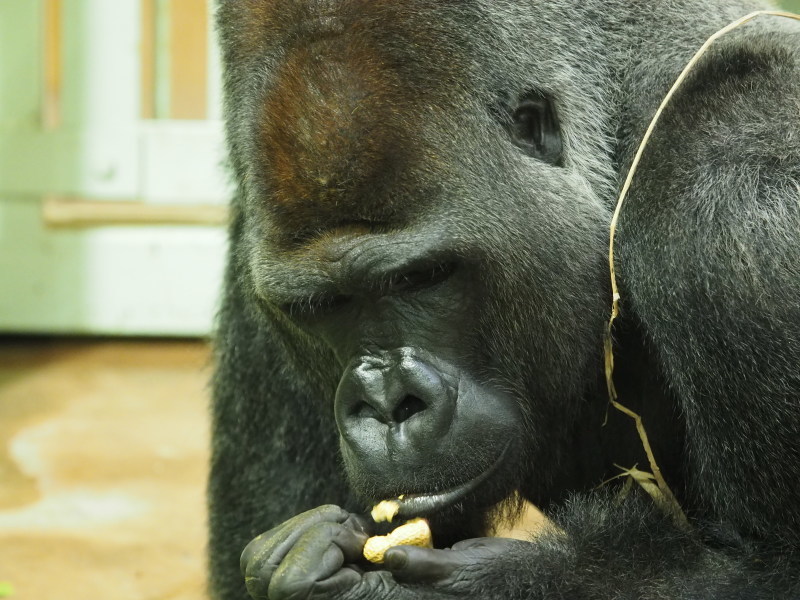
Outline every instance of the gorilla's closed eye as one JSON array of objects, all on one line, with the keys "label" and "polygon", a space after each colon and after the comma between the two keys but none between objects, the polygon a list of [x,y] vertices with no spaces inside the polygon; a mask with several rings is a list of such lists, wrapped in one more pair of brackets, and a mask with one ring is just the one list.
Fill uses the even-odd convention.
[{"label": "gorilla's closed eye", "polygon": [[455,263],[446,262],[448,263],[437,263],[433,265],[417,268],[411,270],[399,272],[391,275],[384,287],[386,292],[391,293],[397,293],[417,290],[432,287],[448,279],[455,272],[456,268]]},{"label": "gorilla's closed eye", "polygon": [[534,89],[525,93],[514,102],[510,102],[506,99],[501,102],[500,118],[506,128],[513,143],[526,154],[532,157],[554,165],[561,166],[562,152],[563,148],[559,123],[551,102],[546,96]]},{"label": "gorilla's closed eye", "polygon": [[[376,289],[381,294],[396,294],[416,291],[433,287],[447,280],[457,270],[457,264],[450,262],[440,262],[390,274]],[[323,313],[333,311],[349,304],[353,299],[351,295],[335,294],[322,294],[279,305],[279,309],[289,316],[302,319]]]}]

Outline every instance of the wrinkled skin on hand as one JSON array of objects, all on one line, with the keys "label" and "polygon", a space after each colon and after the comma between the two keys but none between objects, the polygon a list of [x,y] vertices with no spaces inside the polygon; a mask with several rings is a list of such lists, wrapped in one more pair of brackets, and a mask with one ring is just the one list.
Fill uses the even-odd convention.
[{"label": "wrinkled skin on hand", "polygon": [[414,588],[423,585],[432,590],[440,590],[442,597],[473,589],[480,573],[511,545],[525,542],[498,538],[478,538],[459,542],[450,549],[432,549],[409,546],[400,546],[387,551],[385,563],[379,567],[370,564],[362,556],[363,546],[372,533],[372,523],[367,517],[349,513],[334,505],[326,505],[301,514],[254,539],[245,549],[241,557],[241,568],[249,593],[254,600],[301,600],[319,598],[347,600],[389,598],[415,598]]}]

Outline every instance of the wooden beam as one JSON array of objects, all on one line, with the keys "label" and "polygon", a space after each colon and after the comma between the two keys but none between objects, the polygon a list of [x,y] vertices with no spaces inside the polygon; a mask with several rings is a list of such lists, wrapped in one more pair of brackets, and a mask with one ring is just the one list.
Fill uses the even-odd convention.
[{"label": "wooden beam", "polygon": [[43,199],[42,204],[43,220],[46,226],[56,228],[77,228],[131,225],[183,225],[222,226],[228,223],[228,206],[204,204],[154,204],[137,201],[127,201],[86,199],[57,196],[48,196]]}]

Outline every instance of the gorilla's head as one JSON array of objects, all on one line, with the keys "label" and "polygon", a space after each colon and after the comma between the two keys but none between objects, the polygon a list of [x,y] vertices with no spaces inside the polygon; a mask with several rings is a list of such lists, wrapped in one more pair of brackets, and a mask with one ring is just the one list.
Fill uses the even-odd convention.
[{"label": "gorilla's head", "polygon": [[607,70],[589,37],[563,60],[549,46],[570,39],[569,20],[546,11],[580,10],[583,4],[537,3],[542,12],[533,12],[529,3],[506,0],[285,0],[222,0],[221,5],[230,145],[246,232],[247,254],[240,257],[260,310],[280,313],[290,336],[299,341],[296,358],[328,394],[320,404],[337,423],[349,483],[366,503],[406,493],[415,510],[436,514],[441,522],[481,513],[518,490],[533,499],[547,490],[588,387],[596,383],[606,305],[604,254],[612,164],[608,149]]}]

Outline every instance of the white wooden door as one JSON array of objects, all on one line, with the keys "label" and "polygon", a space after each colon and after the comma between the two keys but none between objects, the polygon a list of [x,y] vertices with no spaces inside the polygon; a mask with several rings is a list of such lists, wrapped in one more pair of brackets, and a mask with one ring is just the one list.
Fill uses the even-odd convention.
[{"label": "white wooden door", "polygon": [[[218,67],[205,0],[5,0],[0,3],[0,332],[40,332],[154,335],[204,335],[210,331],[218,296],[225,251],[225,205],[229,192],[223,168],[223,140],[219,106]],[[197,71],[204,77],[187,82],[185,74]]]}]

